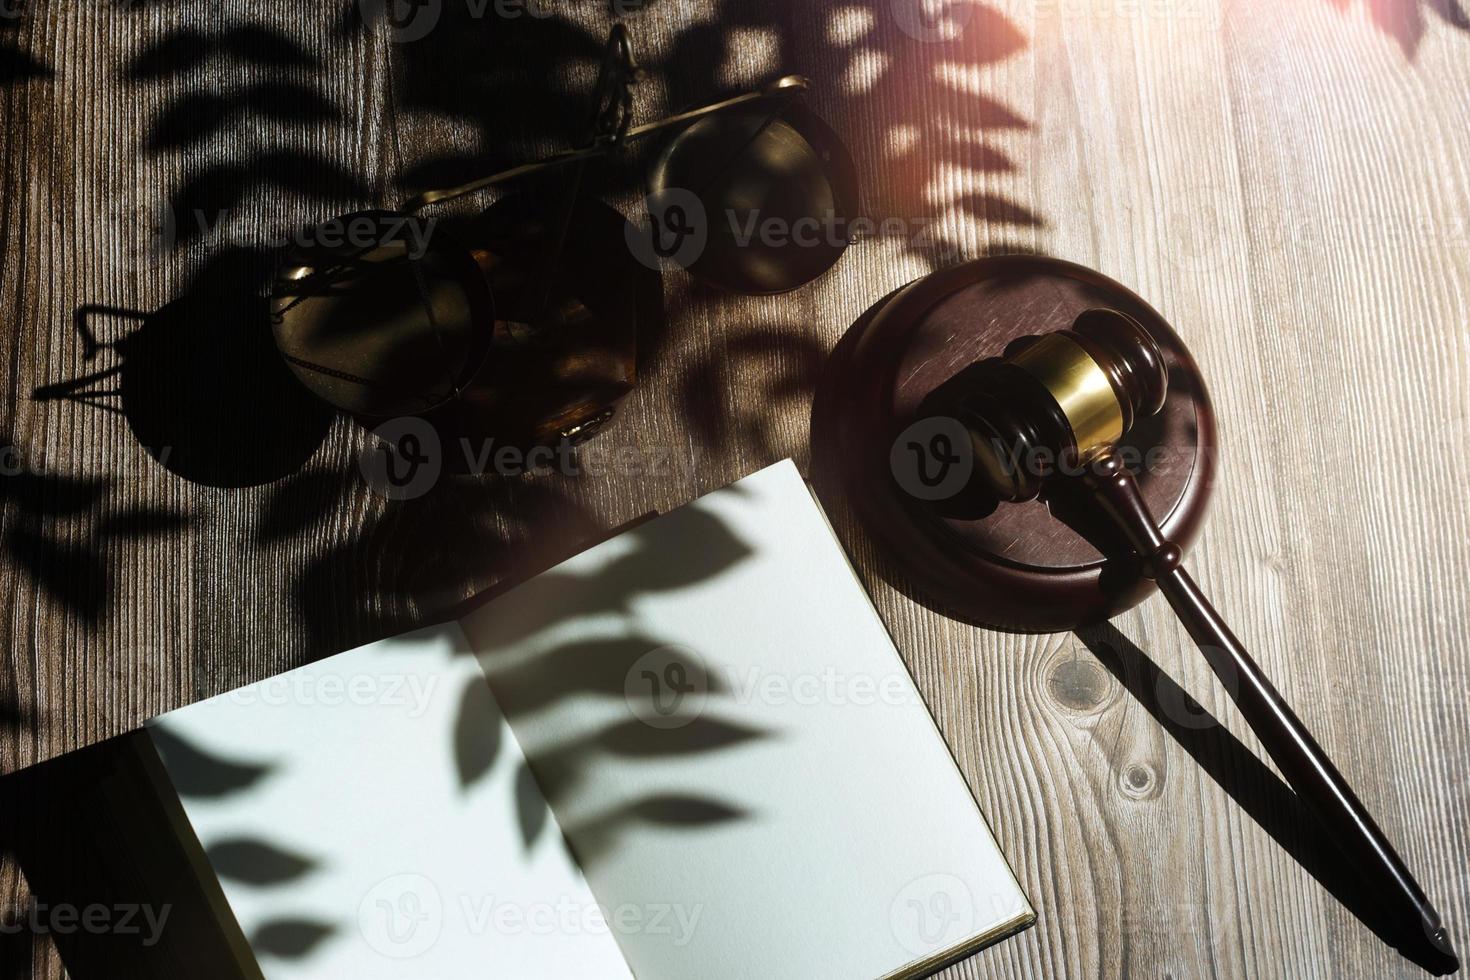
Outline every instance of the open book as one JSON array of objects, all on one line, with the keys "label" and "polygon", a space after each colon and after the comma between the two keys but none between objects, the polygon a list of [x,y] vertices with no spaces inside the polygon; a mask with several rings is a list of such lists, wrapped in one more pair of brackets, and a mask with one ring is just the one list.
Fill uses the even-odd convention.
[{"label": "open book", "polygon": [[281,978],[453,978],[704,980],[920,977],[1032,922],[1035,918],[877,614],[804,482],[788,460],[606,541],[484,604],[459,621],[372,644],[162,716],[147,727],[156,756],[145,761],[180,834],[197,843],[195,864],[244,974]]}]

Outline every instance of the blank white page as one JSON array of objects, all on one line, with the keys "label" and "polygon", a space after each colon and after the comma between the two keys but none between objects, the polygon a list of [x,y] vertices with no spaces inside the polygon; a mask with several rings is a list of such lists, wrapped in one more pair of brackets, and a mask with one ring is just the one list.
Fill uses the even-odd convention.
[{"label": "blank white page", "polygon": [[374,643],[162,716],[148,724],[168,776],[264,975],[272,980],[398,980],[630,978],[626,965],[534,782],[457,624],[449,624]]},{"label": "blank white page", "polygon": [[787,460],[605,542],[483,606],[461,623],[638,980],[854,979],[916,975],[1027,924],[1035,918],[889,637],[796,467]]}]

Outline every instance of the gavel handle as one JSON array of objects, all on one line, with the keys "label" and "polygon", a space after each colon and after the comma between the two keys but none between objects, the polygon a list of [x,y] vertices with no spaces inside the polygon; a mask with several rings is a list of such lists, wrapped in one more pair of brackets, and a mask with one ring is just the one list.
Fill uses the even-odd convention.
[{"label": "gavel handle", "polygon": [[1166,539],[1143,501],[1134,477],[1114,454],[1107,453],[1091,461],[1082,478],[1101,507],[1126,536],[1184,626],[1291,787],[1321,821],[1342,853],[1355,863],[1373,886],[1388,889],[1389,909],[1398,905],[1434,946],[1449,956],[1455,955],[1439,915],[1362,802],[1182,566],[1179,549]]}]

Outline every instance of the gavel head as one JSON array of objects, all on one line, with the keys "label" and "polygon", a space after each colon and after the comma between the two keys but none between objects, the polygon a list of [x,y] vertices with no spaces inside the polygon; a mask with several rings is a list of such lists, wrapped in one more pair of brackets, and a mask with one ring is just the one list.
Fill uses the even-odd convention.
[{"label": "gavel head", "polygon": [[1056,468],[1082,465],[1112,446],[1139,420],[1156,414],[1163,406],[1168,383],[1162,352],[1148,332],[1132,317],[1112,309],[1091,309],[1078,316],[1071,328],[1018,342],[1001,358],[979,362],[945,385],[945,410],[960,420],[969,431],[975,456],[975,474],[1000,500],[1019,501],[1035,498]]}]

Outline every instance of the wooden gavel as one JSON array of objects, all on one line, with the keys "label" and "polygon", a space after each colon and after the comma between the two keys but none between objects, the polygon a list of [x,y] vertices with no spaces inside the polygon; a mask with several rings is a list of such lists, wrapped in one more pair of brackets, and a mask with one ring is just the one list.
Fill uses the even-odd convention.
[{"label": "wooden gavel", "polygon": [[1337,845],[1387,898],[1390,910],[1406,915],[1442,953],[1455,956],[1439,915],[1355,793],[1182,566],[1182,550],[1167,538],[1144,502],[1135,479],[1117,452],[1117,443],[1137,421],[1161,411],[1168,389],[1168,375],[1159,345],[1135,319],[1111,309],[1093,309],[1081,314],[1069,329],[1041,336],[999,358],[971,366],[948,407],[970,433],[977,475],[1001,501],[1028,501],[1068,480],[1124,536],[1141,562],[1143,574],[1154,580],[1292,788],[1320,819]]}]

